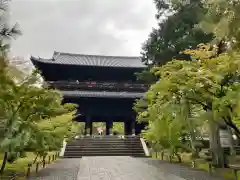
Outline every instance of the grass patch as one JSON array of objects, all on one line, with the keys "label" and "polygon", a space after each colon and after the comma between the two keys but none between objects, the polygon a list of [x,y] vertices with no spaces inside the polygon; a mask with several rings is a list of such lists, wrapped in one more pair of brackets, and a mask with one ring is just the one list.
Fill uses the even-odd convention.
[{"label": "grass patch", "polygon": [[[20,178],[17,179],[23,179],[20,177],[24,177],[26,175],[28,167],[28,164],[33,162],[36,156],[35,154],[31,152],[27,152],[26,155],[26,157],[17,159],[14,163],[11,164],[7,163],[4,171],[3,176],[8,176],[16,173]],[[31,172],[35,173],[36,167],[36,165],[38,162],[41,163],[42,159],[38,158],[35,164],[33,164],[31,168]],[[3,154],[0,154],[0,162],[2,165],[3,155]],[[52,155],[56,154],[56,152],[49,152],[48,155],[52,157]],[[39,166],[39,171],[42,167],[43,166]],[[47,163],[48,162],[48,158],[46,158]]]}]

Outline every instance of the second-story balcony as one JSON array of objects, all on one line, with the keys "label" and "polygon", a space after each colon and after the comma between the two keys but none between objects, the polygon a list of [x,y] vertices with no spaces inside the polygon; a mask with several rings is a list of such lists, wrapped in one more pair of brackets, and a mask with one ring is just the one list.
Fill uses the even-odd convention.
[{"label": "second-story balcony", "polygon": [[131,83],[127,82],[125,83],[107,82],[99,82],[89,81],[85,82],[73,81],[48,81],[47,84],[48,86],[61,90],[101,90],[116,91],[120,91],[139,92],[145,92],[148,90],[149,86],[150,85],[145,84]]}]

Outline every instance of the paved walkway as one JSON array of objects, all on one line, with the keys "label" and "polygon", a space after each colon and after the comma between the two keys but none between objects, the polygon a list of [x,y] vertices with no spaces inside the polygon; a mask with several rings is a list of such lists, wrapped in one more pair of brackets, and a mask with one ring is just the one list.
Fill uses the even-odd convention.
[{"label": "paved walkway", "polygon": [[55,163],[49,166],[38,174],[38,177],[32,178],[30,180],[74,180],[223,180],[223,179],[211,177],[208,173],[191,169],[186,167],[174,164],[171,164],[157,160],[146,159],[142,158],[120,157],[84,157],[80,159],[63,159],[59,160]]},{"label": "paved walkway", "polygon": [[77,177],[80,166],[80,163],[81,159],[58,159],[56,162],[49,165],[44,169],[40,171],[37,175],[37,177],[32,177],[28,179],[30,180],[77,180]]}]

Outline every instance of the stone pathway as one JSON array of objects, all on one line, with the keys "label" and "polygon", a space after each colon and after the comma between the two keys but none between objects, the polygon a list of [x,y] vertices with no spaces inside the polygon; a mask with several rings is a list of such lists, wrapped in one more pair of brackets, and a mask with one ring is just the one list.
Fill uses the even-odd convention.
[{"label": "stone pathway", "polygon": [[58,159],[56,162],[49,165],[44,169],[39,172],[36,177],[32,177],[28,179],[30,180],[77,180],[77,177],[80,166],[80,163],[81,159],[76,159],[72,158],[74,159]]},{"label": "stone pathway", "polygon": [[38,177],[32,177],[31,180],[96,180],[223,180],[223,179],[211,177],[211,176],[204,172],[190,169],[186,167],[174,164],[171,164],[157,160],[148,159],[142,158],[120,157],[84,157],[80,159],[63,159],[59,160],[55,163],[49,166],[38,174]]}]

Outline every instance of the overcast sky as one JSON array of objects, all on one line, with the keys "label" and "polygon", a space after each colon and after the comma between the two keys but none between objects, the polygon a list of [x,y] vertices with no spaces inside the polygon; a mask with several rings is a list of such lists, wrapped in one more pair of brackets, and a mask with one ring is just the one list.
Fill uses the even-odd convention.
[{"label": "overcast sky", "polygon": [[30,55],[44,57],[51,57],[54,50],[62,52],[110,55],[119,55],[136,56],[140,55],[141,45],[146,39],[152,28],[156,24],[155,17],[155,8],[153,0],[13,0],[11,7],[11,20],[20,24],[23,35],[13,42],[12,51],[14,55],[26,57]]}]

